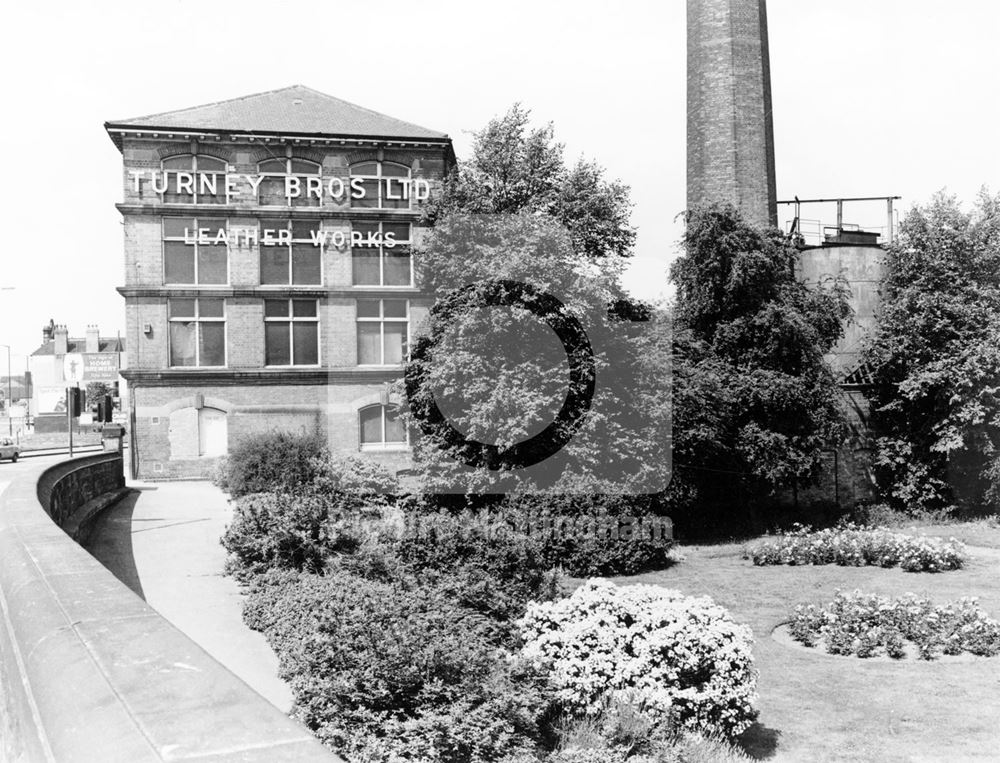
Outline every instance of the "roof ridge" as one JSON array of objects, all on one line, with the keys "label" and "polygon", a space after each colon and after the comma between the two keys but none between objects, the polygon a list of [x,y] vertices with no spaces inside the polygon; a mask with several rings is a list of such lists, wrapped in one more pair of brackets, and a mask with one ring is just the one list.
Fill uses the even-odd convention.
[{"label": "roof ridge", "polygon": [[209,102],[183,108],[164,111],[122,119],[116,119],[108,120],[106,124],[119,124],[162,116],[182,113],[204,108],[236,102],[298,88],[314,91],[310,88],[300,84],[291,85],[236,97]]}]

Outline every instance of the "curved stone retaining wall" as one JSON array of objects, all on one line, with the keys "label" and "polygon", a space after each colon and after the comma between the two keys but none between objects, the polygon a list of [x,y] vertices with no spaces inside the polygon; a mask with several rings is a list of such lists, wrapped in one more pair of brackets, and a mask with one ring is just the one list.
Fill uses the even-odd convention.
[{"label": "curved stone retaining wall", "polygon": [[21,763],[48,761],[92,761],[129,763],[147,761],[338,761],[306,729],[276,709],[137,597],[61,529],[63,524],[77,537],[86,530],[90,519],[124,485],[121,456],[103,454],[67,461],[13,481],[0,496],[0,760]]}]

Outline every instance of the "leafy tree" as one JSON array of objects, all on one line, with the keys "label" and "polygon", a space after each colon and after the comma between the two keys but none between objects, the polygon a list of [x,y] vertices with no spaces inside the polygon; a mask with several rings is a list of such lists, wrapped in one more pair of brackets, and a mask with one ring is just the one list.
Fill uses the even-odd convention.
[{"label": "leafy tree", "polygon": [[[531,488],[558,489],[587,478],[601,484],[623,473],[636,474],[641,466],[637,441],[647,433],[638,430],[650,424],[628,390],[615,383],[637,377],[640,358],[637,336],[641,331],[608,318],[608,306],[625,298],[619,282],[620,267],[609,256],[586,268],[565,229],[549,216],[531,214],[474,216],[452,213],[442,218],[416,257],[422,280],[441,300],[429,327],[428,337],[417,342],[429,352],[415,352],[408,369],[411,410],[426,411],[432,401],[444,412],[449,423],[471,439],[506,449],[539,433],[554,420],[568,390],[585,387],[587,380],[569,377],[566,349],[548,326],[526,309],[489,307],[446,301],[453,290],[498,280],[526,285],[538,292],[556,296],[563,303],[559,313],[581,322],[593,349],[597,384],[591,408],[563,450],[547,464],[544,476],[535,472]],[[457,450],[436,432],[421,438],[414,449],[431,492],[445,484],[461,484],[472,493],[499,493],[526,486],[518,469],[502,468],[489,475],[478,469],[472,474],[453,458]],[[668,377],[648,374],[665,395]],[[541,302],[529,293],[527,304]]]},{"label": "leafy tree", "polygon": [[602,166],[581,158],[571,167],[566,164],[561,143],[555,142],[553,124],[530,128],[530,112],[515,103],[502,117],[495,118],[474,135],[472,155],[447,182],[444,197],[434,209],[435,217],[453,210],[476,214],[546,214],[570,230],[574,251],[590,258],[630,256],[635,240],[635,230],[629,223],[631,205],[628,186],[617,180],[606,180]]},{"label": "leafy tree", "polygon": [[841,335],[843,321],[850,313],[844,284],[834,281],[809,289],[795,277],[796,250],[777,229],[760,230],[745,222],[732,206],[714,206],[688,213],[683,253],[670,272],[677,287],[674,392],[675,464],[680,478],[673,490],[689,501],[705,500],[708,495],[740,496],[752,504],[774,491],[806,483],[819,473],[822,453],[843,435],[843,424],[835,402],[836,384],[823,358]]},{"label": "leafy tree", "polygon": [[110,395],[112,391],[110,386],[104,382],[100,381],[87,382],[86,389],[86,406],[88,410],[97,406],[99,402],[103,402],[106,395]]},{"label": "leafy tree", "polygon": [[939,193],[926,205],[913,208],[902,222],[897,240],[888,250],[878,330],[865,353],[873,375],[872,421],[878,435],[875,454],[876,477],[884,499],[903,510],[950,511],[963,506],[971,508],[1000,504],[1000,255],[1000,197],[982,191],[970,213],[963,210],[954,197]]}]

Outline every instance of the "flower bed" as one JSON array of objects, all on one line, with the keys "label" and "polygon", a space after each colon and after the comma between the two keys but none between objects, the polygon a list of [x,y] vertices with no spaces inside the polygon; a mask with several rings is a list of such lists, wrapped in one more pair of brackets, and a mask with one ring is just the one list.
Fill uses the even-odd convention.
[{"label": "flower bed", "polygon": [[898,567],[911,572],[934,572],[960,569],[967,559],[965,545],[952,538],[946,540],[924,537],[914,537],[879,528],[873,529],[847,524],[838,527],[814,532],[808,527],[799,527],[744,551],[744,558],[750,558],[755,565],[808,565],[836,564],[844,566],[865,566]]},{"label": "flower bed", "polygon": [[943,606],[935,606],[929,600],[910,594],[893,599],[856,591],[849,594],[838,592],[833,601],[822,607],[807,605],[797,607],[789,629],[793,638],[806,646],[823,645],[830,654],[852,655],[864,658],[883,654],[896,659],[906,657],[906,644],[913,644],[922,659],[932,659],[939,654],[957,655],[963,652],[981,656],[995,656],[1000,654],[1000,623],[988,617],[979,607],[976,598],[964,598]]},{"label": "flower bed", "polygon": [[590,580],[564,600],[529,605],[527,613],[519,623],[525,643],[523,654],[548,669],[558,698],[567,707],[585,714],[599,714],[609,701],[637,702],[650,717],[691,729],[736,735],[750,725],[757,676],[751,652],[753,638],[749,627],[734,623],[727,611],[706,597],[696,598],[651,585],[616,586],[604,579]]}]

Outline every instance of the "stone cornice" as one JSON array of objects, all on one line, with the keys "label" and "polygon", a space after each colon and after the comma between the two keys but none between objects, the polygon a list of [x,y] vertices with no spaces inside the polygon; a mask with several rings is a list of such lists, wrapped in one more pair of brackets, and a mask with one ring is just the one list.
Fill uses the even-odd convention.
[{"label": "stone cornice", "polygon": [[387,368],[245,369],[224,368],[220,369],[123,369],[121,374],[130,384],[136,386],[178,387],[199,386],[272,386],[323,385],[333,383],[350,383],[367,384],[392,382],[401,379],[403,372],[400,367]]},{"label": "stone cornice", "polygon": [[362,218],[376,220],[402,220],[410,222],[419,222],[424,211],[419,209],[332,208],[320,207],[267,207],[226,204],[212,205],[151,203],[147,204],[132,204],[123,202],[114,205],[122,215],[153,216],[250,218],[287,219],[330,219],[349,220]]},{"label": "stone cornice", "polygon": [[359,289],[350,287],[301,287],[297,286],[283,287],[262,287],[258,286],[236,287],[225,286],[211,287],[159,286],[116,286],[116,292],[127,299],[148,298],[250,298],[263,299],[270,298],[279,299],[345,297],[362,299],[369,298],[433,298],[430,293],[415,287],[384,287]]}]

